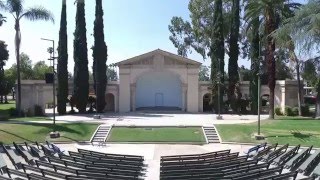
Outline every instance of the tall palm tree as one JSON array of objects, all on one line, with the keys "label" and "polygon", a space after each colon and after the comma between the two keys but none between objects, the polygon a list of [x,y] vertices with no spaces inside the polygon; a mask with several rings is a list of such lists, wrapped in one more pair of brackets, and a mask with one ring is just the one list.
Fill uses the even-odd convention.
[{"label": "tall palm tree", "polygon": [[291,35],[290,34],[290,29],[283,29],[283,27],[281,27],[275,31],[271,34],[274,39],[275,39],[276,45],[276,46],[280,48],[287,49],[290,61],[295,64],[296,74],[297,72],[298,90],[298,108],[300,117],[302,114],[301,109],[302,99],[303,101],[302,95],[302,91],[301,93],[302,87],[300,77],[300,62],[295,52],[295,47],[296,49],[295,43]]},{"label": "tall palm tree", "polygon": [[299,7],[300,3],[293,3],[289,0],[256,0],[248,2],[245,8],[245,19],[249,21],[254,18],[258,17],[262,17],[261,21],[263,26],[264,32],[264,36],[266,39],[266,45],[265,49],[266,49],[265,59],[267,66],[268,76],[268,85],[270,90],[269,103],[270,104],[269,117],[270,119],[274,119],[274,99],[275,93],[274,95],[275,83],[275,59],[274,55],[275,49],[275,42],[273,37],[268,35],[278,28],[279,22],[281,20],[293,16],[293,10],[298,7]]},{"label": "tall palm tree", "polygon": [[18,100],[17,104],[17,108],[20,113],[21,110],[21,89],[20,68],[20,53],[21,35],[20,22],[22,19],[26,19],[30,21],[37,21],[39,20],[50,21],[54,22],[54,18],[51,12],[43,7],[39,6],[26,9],[23,7],[24,1],[22,0],[7,0],[6,3],[2,3],[0,7],[1,8],[10,13],[14,18],[15,22],[15,26],[14,28],[16,32],[15,35],[15,49],[17,65],[17,86],[18,90],[17,99]]},{"label": "tall palm tree", "polygon": [[[295,12],[295,16],[289,18],[283,26],[277,30],[275,34],[278,36],[285,34],[292,36],[292,44],[298,44],[300,51],[308,53],[313,51],[315,47],[319,45],[320,41],[320,17],[320,4],[320,0],[310,0],[307,4],[303,5],[300,9]],[[318,118],[320,117],[320,77],[315,77],[314,85],[316,88],[317,93],[316,104],[316,112],[315,117]],[[313,63],[317,66],[317,70],[319,67],[319,63]],[[313,59],[316,61],[318,58]]]}]

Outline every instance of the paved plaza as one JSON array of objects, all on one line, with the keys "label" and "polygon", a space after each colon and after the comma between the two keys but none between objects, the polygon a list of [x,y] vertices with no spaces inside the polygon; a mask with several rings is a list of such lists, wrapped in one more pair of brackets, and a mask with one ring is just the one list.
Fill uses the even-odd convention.
[{"label": "paved plaza", "polygon": [[[96,122],[105,124],[110,125],[120,125],[127,126],[131,125],[140,126],[177,126],[181,125],[190,126],[203,126],[215,124],[232,124],[253,123],[257,121],[258,119],[257,115],[229,115],[231,114],[223,115],[223,120],[217,120],[216,114],[195,113],[195,114],[188,113],[170,112],[133,112],[129,113],[109,113],[101,114],[101,119],[93,119],[94,114],[76,115],[57,116],[56,118],[57,122]],[[49,116],[52,115],[52,109],[47,109],[46,112]],[[268,115],[261,115],[261,120],[266,120],[268,117]]]}]

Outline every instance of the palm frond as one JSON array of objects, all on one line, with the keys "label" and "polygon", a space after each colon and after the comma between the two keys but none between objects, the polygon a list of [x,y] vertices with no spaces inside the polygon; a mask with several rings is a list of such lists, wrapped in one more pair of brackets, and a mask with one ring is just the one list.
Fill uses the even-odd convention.
[{"label": "palm frond", "polygon": [[23,6],[24,0],[7,0],[7,2],[5,6],[6,11],[11,12],[9,13],[16,14],[18,16],[23,13],[24,9],[23,11]]},{"label": "palm frond", "polygon": [[52,21],[54,24],[54,17],[52,13],[48,10],[43,7],[34,7],[26,10],[25,12],[21,17],[21,18],[24,17],[32,21],[41,20],[48,21]]}]

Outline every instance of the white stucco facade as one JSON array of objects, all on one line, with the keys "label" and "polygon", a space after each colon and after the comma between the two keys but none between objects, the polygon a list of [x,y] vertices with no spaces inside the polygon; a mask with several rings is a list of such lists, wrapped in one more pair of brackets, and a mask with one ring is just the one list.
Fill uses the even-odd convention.
[{"label": "white stucco facade", "polygon": [[[190,59],[186,58],[159,49],[116,63],[119,68],[119,81],[109,81],[106,90],[106,106],[105,111],[110,112],[127,112],[138,111],[146,109],[167,109],[185,112],[196,113],[204,111],[204,105],[211,93],[210,86],[210,82],[199,82],[199,70],[201,63]],[[43,81],[22,81],[22,105],[23,109],[32,108],[35,104],[44,107],[47,103],[52,102],[52,85],[47,84]],[[283,109],[287,106],[297,106],[298,89],[296,81],[277,81],[275,91],[275,106],[279,106]],[[249,82],[241,82],[240,87],[243,97],[249,96]],[[266,86],[262,86],[261,91],[261,95],[269,95],[269,88]],[[69,82],[69,93],[72,94],[73,89],[72,82]],[[94,94],[92,82],[90,84],[90,93]]]}]

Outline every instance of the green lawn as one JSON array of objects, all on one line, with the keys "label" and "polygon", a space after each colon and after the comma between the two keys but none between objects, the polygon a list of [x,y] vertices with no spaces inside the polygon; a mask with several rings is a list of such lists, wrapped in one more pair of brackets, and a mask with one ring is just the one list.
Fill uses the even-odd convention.
[{"label": "green lawn", "polygon": [[55,139],[51,139],[47,136],[53,129],[53,125],[51,124],[34,123],[26,124],[20,124],[0,123],[0,143],[5,143],[5,144],[14,142],[37,141],[42,142],[46,140],[55,141],[66,141],[70,142],[75,141],[88,141],[96,129],[98,124],[79,123],[67,124],[57,124],[55,130],[60,131],[61,138]]},{"label": "green lawn", "polygon": [[15,108],[16,104],[15,106],[15,101],[9,101],[9,104],[0,104],[0,116],[3,115],[7,115],[10,113],[8,112],[10,108]]},{"label": "green lawn", "polygon": [[[266,141],[270,143],[275,143],[284,144],[288,143],[291,145],[295,145],[300,144],[304,146],[308,146],[313,145],[320,148],[320,120],[307,119],[303,118],[289,118],[287,117],[282,119],[262,121],[261,126],[261,133],[266,136]],[[246,124],[214,125],[216,126],[221,137],[223,142],[230,142],[253,143],[259,143],[252,137],[257,131],[257,123],[250,124]]]},{"label": "green lawn", "polygon": [[187,127],[183,128],[175,127],[150,128],[143,128],[123,127],[113,127],[110,133],[111,133],[108,139],[109,142],[188,142],[201,143],[205,143],[205,139],[203,135],[202,130],[200,127]]},{"label": "green lawn", "polygon": [[48,117],[23,117],[19,118],[18,117],[14,118],[9,118],[9,121],[19,121],[23,122],[34,121],[47,121],[52,122],[53,120]]}]

